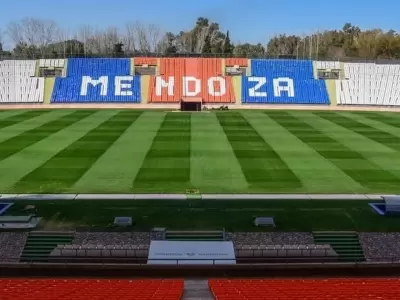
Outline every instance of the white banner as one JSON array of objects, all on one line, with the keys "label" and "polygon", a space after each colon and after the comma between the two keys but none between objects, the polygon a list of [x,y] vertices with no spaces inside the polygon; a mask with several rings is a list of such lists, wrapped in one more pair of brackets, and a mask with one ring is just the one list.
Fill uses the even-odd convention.
[{"label": "white banner", "polygon": [[217,242],[219,241],[151,241],[148,258],[148,264],[200,264],[204,265],[211,264],[236,264],[235,253],[233,243],[229,241]]}]

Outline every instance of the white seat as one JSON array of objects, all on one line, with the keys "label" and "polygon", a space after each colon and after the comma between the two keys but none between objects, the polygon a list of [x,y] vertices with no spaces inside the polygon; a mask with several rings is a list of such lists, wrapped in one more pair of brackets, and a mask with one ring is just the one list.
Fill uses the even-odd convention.
[{"label": "white seat", "polygon": [[340,62],[336,61],[315,61],[315,65],[317,69],[340,69]]},{"label": "white seat", "polygon": [[43,102],[44,90],[44,78],[35,77],[36,64],[36,60],[24,60],[20,61],[0,61],[0,103],[38,103]]},{"label": "white seat", "polygon": [[344,69],[346,80],[336,80],[337,103],[347,105],[367,105],[390,106],[400,106],[400,65],[377,65],[373,63],[344,63]]},{"label": "white seat", "polygon": [[40,59],[39,62],[39,67],[45,68],[54,67],[59,68],[63,68],[64,66],[65,60],[63,59]]}]

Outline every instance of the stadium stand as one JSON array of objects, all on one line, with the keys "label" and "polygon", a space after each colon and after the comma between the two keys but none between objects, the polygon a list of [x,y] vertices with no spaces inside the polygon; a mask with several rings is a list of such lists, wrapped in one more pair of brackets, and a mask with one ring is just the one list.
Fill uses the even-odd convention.
[{"label": "stadium stand", "polygon": [[[0,103],[139,103],[143,101],[153,103],[179,103],[182,99],[191,98],[201,99],[203,104],[320,104],[359,105],[396,106],[400,105],[400,65],[367,63],[343,63],[336,61],[321,61],[282,59],[208,58],[169,58],[140,57],[131,59],[125,58],[86,58],[23,60],[19,61],[7,60],[0,62]],[[47,81],[47,77],[53,77],[52,81]]]},{"label": "stadium stand", "polygon": [[39,62],[39,67],[48,68],[63,68],[65,64],[65,60],[63,59],[40,59]]},{"label": "stadium stand", "polygon": [[89,59],[75,58],[68,60],[67,73],[67,78],[60,77],[56,78],[51,99],[51,103],[105,103],[109,102],[128,103],[140,103],[141,93],[140,76],[134,76],[130,75],[130,59],[107,59],[97,58]]},{"label": "stadium stand", "polygon": [[317,69],[329,70],[336,69],[341,69],[341,66],[339,61],[315,61],[315,65]]},{"label": "stadium stand", "polygon": [[367,105],[390,106],[396,106],[400,105],[400,65],[380,65],[372,63],[344,63],[344,71],[346,79],[336,81],[336,92],[338,101],[338,104],[347,105]]},{"label": "stadium stand", "polygon": [[394,300],[398,299],[400,290],[400,279],[374,278],[362,279],[364,278],[342,278],[332,279],[315,279],[293,280],[282,279],[272,280],[265,280],[261,279],[255,280],[242,279],[228,280],[209,280],[209,286],[216,300],[244,300],[277,299],[308,300],[322,299],[329,300],[346,300],[353,299],[362,300],[377,299]]},{"label": "stadium stand", "polygon": [[69,77],[90,76],[118,75],[123,76],[130,75],[130,59],[120,59],[98,58],[73,58],[68,60],[68,71],[67,73]]},{"label": "stadium stand", "polygon": [[242,76],[242,103],[271,104],[329,104],[329,97],[324,80],[318,80],[314,79],[312,60],[266,59],[256,59],[251,61],[251,76]]},{"label": "stadium stand", "polygon": [[177,103],[184,97],[201,97],[204,103],[230,103],[235,102],[234,92],[231,77],[222,75],[223,68],[222,64],[224,60],[217,58],[164,58],[160,60],[160,76],[152,76],[149,85],[150,102],[157,103]]},{"label": "stadium stand", "polygon": [[38,300],[58,300],[71,299],[82,300],[86,299],[97,300],[103,299],[114,300],[130,299],[173,300],[177,300],[181,299],[183,292],[183,280],[125,280],[71,279],[0,279],[0,298],[3,300],[19,300],[23,299]]},{"label": "stadium stand", "polygon": [[0,61],[0,103],[39,103],[43,102],[44,88],[44,78],[31,78],[35,75],[36,61],[32,60],[10,61],[12,60]]}]

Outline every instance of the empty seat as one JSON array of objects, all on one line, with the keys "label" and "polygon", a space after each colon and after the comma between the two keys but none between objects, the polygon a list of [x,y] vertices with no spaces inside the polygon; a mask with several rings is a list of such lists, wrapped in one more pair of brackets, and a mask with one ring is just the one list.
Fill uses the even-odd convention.
[{"label": "empty seat", "polygon": [[65,64],[65,60],[63,59],[40,59],[39,62],[39,67],[44,68],[63,68]]},{"label": "empty seat", "polygon": [[400,65],[378,65],[371,63],[344,63],[344,69],[346,80],[336,80],[336,91],[338,104],[347,105],[367,105],[390,106],[400,106]]},{"label": "empty seat", "polygon": [[25,299],[36,300],[68,300],[72,299],[77,300],[84,300],[88,299],[95,300],[105,299],[110,300],[119,300],[148,299],[159,300],[163,299],[168,300],[180,300],[183,292],[183,280],[127,280],[85,279],[0,279],[0,299],[5,300],[21,300]]},{"label": "empty seat", "polygon": [[[80,58],[68,59],[67,77],[56,77],[51,99],[51,103],[139,103],[141,98],[141,91],[140,76],[134,76],[130,75],[130,59]],[[42,63],[47,64],[46,60]]]},{"label": "empty seat", "polygon": [[119,59],[103,58],[72,58],[68,60],[67,76],[77,77],[82,76],[98,76],[113,75],[117,75],[121,76],[130,75],[130,59],[123,58]]},{"label": "empty seat", "polygon": [[149,91],[149,101],[155,103],[168,103],[178,102],[184,97],[200,97],[204,103],[232,103],[236,101],[232,82],[232,77],[222,75],[223,63],[223,59],[217,58],[162,58],[160,61],[160,76],[150,76]]},{"label": "empty seat", "polygon": [[44,90],[44,78],[32,77],[35,76],[36,61],[32,60],[12,61],[6,61],[0,61],[0,103],[38,103],[43,102]]},{"label": "empty seat", "polygon": [[225,280],[209,280],[209,286],[216,300],[250,300],[269,299],[312,300],[318,299],[331,300],[346,300],[350,299],[359,300],[369,300],[376,299],[395,300],[399,299],[400,287],[400,279],[374,278],[332,278],[328,279],[292,279],[279,279],[265,280],[261,279],[253,280],[243,279]]},{"label": "empty seat", "polygon": [[315,61],[315,65],[316,69],[321,69],[326,70],[331,69],[329,70],[335,69],[337,70],[341,68],[340,63],[341,62],[335,61]]},{"label": "empty seat", "polygon": [[251,70],[252,76],[242,76],[242,99],[243,103],[254,103],[261,104],[265,103],[282,104],[329,104],[329,96],[327,90],[326,85],[324,80],[314,80],[312,60],[296,60],[284,59],[280,60],[274,59],[257,59],[251,61]]}]

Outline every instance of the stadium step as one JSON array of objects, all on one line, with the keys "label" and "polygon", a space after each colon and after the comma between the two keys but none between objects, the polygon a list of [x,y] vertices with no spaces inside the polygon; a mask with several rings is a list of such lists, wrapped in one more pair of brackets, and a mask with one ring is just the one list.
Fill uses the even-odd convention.
[{"label": "stadium step", "polygon": [[21,261],[24,262],[34,261],[37,262],[47,262],[48,257],[55,247],[59,245],[71,244],[73,237],[73,232],[66,232],[44,231],[32,231],[29,235],[25,244],[24,249],[21,256]]},{"label": "stadium step", "polygon": [[224,230],[216,231],[175,231],[167,230],[165,233],[165,240],[174,241],[224,241],[225,239],[225,232]]},{"label": "stadium step", "polygon": [[208,280],[185,280],[184,283],[184,288],[183,295],[181,299],[184,300],[200,300],[198,299],[207,300],[213,300],[214,298],[208,285]]},{"label": "stadium step", "polygon": [[360,261],[364,261],[365,259],[362,247],[361,246],[357,232],[313,232],[313,236],[315,244],[330,244],[339,256],[340,260],[348,262]]}]

